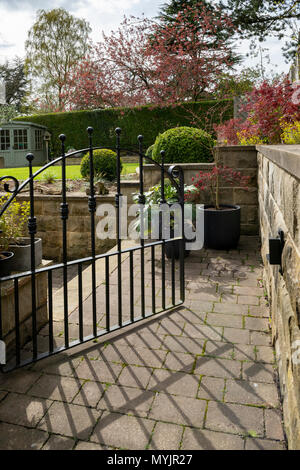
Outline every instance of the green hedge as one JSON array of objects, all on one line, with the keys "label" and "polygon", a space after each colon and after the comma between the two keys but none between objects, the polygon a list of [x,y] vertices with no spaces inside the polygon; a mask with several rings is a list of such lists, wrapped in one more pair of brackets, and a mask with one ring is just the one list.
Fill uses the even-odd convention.
[{"label": "green hedge", "polygon": [[[162,107],[146,106],[131,108],[113,108],[101,110],[80,111],[22,116],[15,119],[39,124],[47,127],[52,134],[51,145],[52,155],[56,158],[60,153],[60,142],[57,137],[63,132],[66,136],[66,148],[72,147],[78,150],[88,147],[88,137],[85,129],[91,125],[94,129],[93,143],[96,147],[115,148],[115,128],[120,126],[122,130],[121,139],[121,148],[133,150],[138,149],[137,136],[141,134],[144,136],[144,149],[153,144],[158,134],[176,126],[187,126],[200,127],[209,132],[213,132],[213,124],[219,123],[221,115],[223,121],[233,117],[233,100],[205,100],[194,103],[190,102],[175,106]],[[200,116],[197,125],[193,122],[193,114]]]}]

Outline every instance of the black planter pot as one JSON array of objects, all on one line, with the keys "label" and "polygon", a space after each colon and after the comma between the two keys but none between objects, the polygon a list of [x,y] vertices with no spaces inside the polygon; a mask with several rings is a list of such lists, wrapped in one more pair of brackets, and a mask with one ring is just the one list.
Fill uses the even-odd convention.
[{"label": "black planter pot", "polygon": [[238,244],[240,236],[240,207],[236,205],[221,205],[219,210],[214,209],[214,206],[210,205],[205,205],[203,209],[204,211],[204,244],[205,248],[220,249],[226,250],[236,248]]},{"label": "black planter pot", "polygon": [[0,261],[0,277],[2,277],[10,275],[11,271],[12,271],[11,264],[12,259],[14,255],[14,253],[12,252],[2,251],[1,254],[5,256],[5,258],[1,258]]},{"label": "black planter pot", "polygon": [[[174,257],[175,259],[179,259],[180,255],[180,245],[182,242],[182,240],[174,240],[176,241],[171,241],[165,244],[165,254],[168,259],[171,259],[174,252]],[[170,238],[174,238],[174,229],[170,227]],[[186,257],[190,254],[190,250],[185,249],[184,254],[185,258]]]}]

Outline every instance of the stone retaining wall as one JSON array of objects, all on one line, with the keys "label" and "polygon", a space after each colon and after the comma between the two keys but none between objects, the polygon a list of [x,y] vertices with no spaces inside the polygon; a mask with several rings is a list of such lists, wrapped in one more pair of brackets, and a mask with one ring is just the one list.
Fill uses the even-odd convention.
[{"label": "stone retaining wall", "polygon": [[[255,147],[231,146],[233,147],[220,147],[220,163],[238,170],[244,175],[252,176],[248,192],[239,187],[223,186],[220,190],[220,202],[224,204],[237,204],[241,206],[241,233],[251,235],[258,233],[257,171],[257,153]],[[43,239],[43,257],[47,259],[62,260],[62,226],[60,214],[61,195],[35,195],[35,209],[38,231],[37,235]],[[79,193],[75,194],[69,193],[67,197],[69,208],[69,216],[67,224],[68,259],[75,259],[88,256],[91,248],[90,231],[90,214],[88,210],[88,197],[84,194]],[[215,164],[181,164],[184,170],[185,182],[190,184],[192,177],[200,170],[209,171]],[[152,165],[145,165],[144,180],[145,190],[160,180],[160,171]],[[128,204],[132,203],[131,194],[139,191],[139,181],[125,180],[121,182],[121,193],[128,198]],[[103,253],[110,249],[115,244],[115,240],[107,239],[103,240],[96,238],[96,253]],[[114,195],[96,196],[97,204],[115,204]],[[19,195],[18,200],[29,200],[28,195]],[[100,219],[96,215],[96,226]],[[203,203],[208,202],[203,196]]]},{"label": "stone retaining wall", "polygon": [[[42,238],[43,248],[43,258],[48,259],[62,261],[62,224],[60,214],[61,195],[47,195],[35,194],[35,213],[37,220],[37,236]],[[90,218],[90,214],[88,208],[88,197],[83,193],[66,194],[69,207],[69,215],[67,223],[68,260],[81,258],[89,256],[91,251]],[[132,193],[138,191],[140,184],[136,181],[125,181],[121,183],[121,193],[128,198],[128,204],[132,203]],[[96,237],[96,254],[104,253],[114,246],[117,241],[109,239],[103,240]],[[99,204],[110,204],[115,205],[115,199],[114,195],[109,195],[105,196],[96,196],[97,208]],[[16,198],[20,201],[29,200],[29,196],[21,194]],[[96,227],[102,217],[96,216]],[[128,224],[133,219],[128,218]]]},{"label": "stone retaining wall", "polygon": [[[258,152],[258,178],[260,225],[262,244],[262,254],[264,265],[264,280],[270,302],[272,321],[272,336],[275,347],[279,370],[281,392],[283,400],[284,422],[290,449],[300,449],[300,331],[299,327],[300,317],[300,146],[257,146]],[[266,256],[269,251],[268,238],[277,236],[278,229],[284,230],[285,242],[282,258],[283,273],[280,274],[278,266],[270,266]]]},{"label": "stone retaining wall", "polygon": [[[43,249],[43,258],[60,261],[62,260],[62,222],[60,216],[60,205],[62,200],[60,195],[35,195],[35,213],[37,220],[37,237],[42,237]],[[90,255],[91,246],[90,225],[90,214],[88,208],[88,196],[82,194],[78,195],[68,195],[67,200],[69,207],[69,215],[67,223],[67,236],[68,260],[82,258]],[[115,244],[115,240],[107,239],[103,240],[96,238],[96,253],[103,253],[107,251]],[[107,203],[114,204],[114,196],[96,196],[97,205]],[[29,200],[29,196],[20,195],[17,200]],[[96,215],[96,227],[101,218]]]},{"label": "stone retaining wall", "polygon": [[[6,345],[6,352],[9,359],[13,351],[14,353],[16,332],[15,327],[15,312],[14,285],[13,281],[6,281],[2,283],[0,290],[2,310],[5,314],[2,318],[2,325],[3,339]],[[20,326],[19,331],[21,347],[32,338],[32,318],[31,313],[32,309],[31,288],[31,278],[28,276],[20,279],[18,283],[19,289],[19,316]],[[37,331],[48,322],[47,297],[48,289],[47,276],[47,272],[41,272],[36,275],[36,305]],[[51,262],[43,260],[41,267],[47,267]]]}]

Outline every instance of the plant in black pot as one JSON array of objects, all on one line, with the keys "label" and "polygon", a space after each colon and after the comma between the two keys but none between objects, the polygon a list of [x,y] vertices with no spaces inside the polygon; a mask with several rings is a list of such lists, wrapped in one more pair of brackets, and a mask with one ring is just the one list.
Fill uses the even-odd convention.
[{"label": "plant in black pot", "polygon": [[[165,219],[161,216],[159,218],[159,209],[161,202],[161,184],[159,183],[144,193],[145,199],[145,204],[143,208],[144,218],[144,234],[145,238],[162,239],[171,239],[177,237],[177,233],[181,233],[181,229],[177,225],[177,218],[172,210],[170,211],[169,218]],[[165,203],[170,207],[178,202],[178,196],[176,188],[166,179],[164,186],[164,193]],[[180,255],[180,239],[166,243],[165,247],[165,251],[167,258],[173,258],[178,259]],[[139,216],[131,227],[138,232],[140,232],[140,218]],[[158,227],[153,226],[154,214],[156,210],[157,212]],[[133,196],[133,201],[138,204],[139,202],[139,194],[135,193]],[[189,193],[187,192],[194,187],[185,185],[184,190],[185,195]],[[185,250],[185,256],[189,254],[189,250]],[[165,223],[170,223],[168,228]],[[189,223],[185,220],[185,224]]]},{"label": "plant in black pot", "polygon": [[[31,251],[30,238],[25,236],[27,223],[30,209],[30,203],[25,201],[21,202],[14,200],[8,207],[0,218],[0,250],[12,253],[15,256],[11,256],[6,264],[8,272],[15,271],[28,271],[31,267]],[[40,238],[35,238],[35,256],[36,266],[42,263],[42,242]],[[0,197],[0,206],[2,206],[7,200],[9,196]]]},{"label": "plant in black pot", "polygon": [[239,171],[223,166],[214,166],[210,172],[204,172],[200,171],[195,178],[192,178],[193,184],[185,198],[186,202],[198,204],[203,203],[203,193],[209,194],[211,200],[209,204],[204,204],[200,210],[204,211],[204,246],[207,248],[220,249],[226,249],[236,248],[240,237],[240,206],[236,205],[220,204],[220,188],[223,186],[232,186],[242,188],[247,191],[250,177],[242,175]]}]

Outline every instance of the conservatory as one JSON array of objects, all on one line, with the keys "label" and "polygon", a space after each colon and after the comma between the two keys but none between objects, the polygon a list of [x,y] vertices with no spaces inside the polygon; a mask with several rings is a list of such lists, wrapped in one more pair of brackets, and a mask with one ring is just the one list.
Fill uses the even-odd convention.
[{"label": "conservatory", "polygon": [[48,151],[48,143],[50,135],[46,127],[29,122],[13,121],[0,124],[0,167],[18,167],[27,166],[26,154],[33,153],[35,157],[35,165],[42,165],[47,161]]}]

